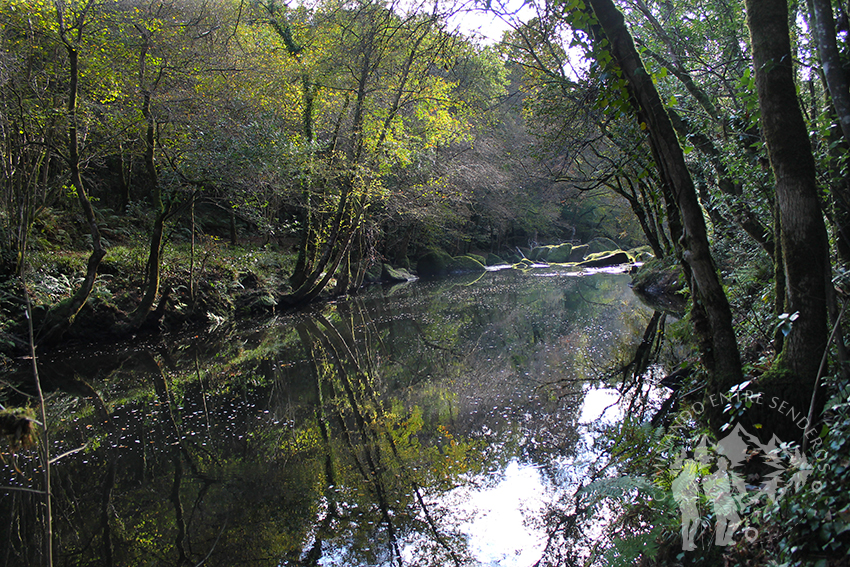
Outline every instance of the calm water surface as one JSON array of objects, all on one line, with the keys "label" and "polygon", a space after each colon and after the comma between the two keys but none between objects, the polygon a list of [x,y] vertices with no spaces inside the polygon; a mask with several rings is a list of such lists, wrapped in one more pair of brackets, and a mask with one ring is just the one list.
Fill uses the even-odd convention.
[{"label": "calm water surface", "polygon": [[[582,478],[586,422],[595,422],[610,400],[598,379],[632,356],[652,313],[632,295],[626,275],[504,270],[473,277],[370,288],[356,298],[314,308],[311,312],[219,328],[199,335],[160,343],[115,346],[100,352],[69,353],[41,363],[42,379],[49,385],[53,456],[85,447],[56,461],[52,467],[57,565],[397,565],[530,566],[551,555],[557,514]],[[41,565],[41,497],[28,491],[0,491],[2,565]],[[41,489],[37,460],[26,450],[2,464],[3,484],[20,489]]]}]

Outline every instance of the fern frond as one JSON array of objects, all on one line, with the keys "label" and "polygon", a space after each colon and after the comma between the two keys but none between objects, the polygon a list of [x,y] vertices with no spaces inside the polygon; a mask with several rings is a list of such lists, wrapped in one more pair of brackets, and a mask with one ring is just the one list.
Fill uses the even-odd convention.
[{"label": "fern frond", "polygon": [[604,559],[605,564],[614,567],[625,567],[635,565],[639,557],[655,557],[659,548],[658,538],[661,532],[661,527],[656,527],[646,533],[640,534],[631,537],[614,540],[613,545],[605,554]]},{"label": "fern frond", "polygon": [[653,483],[649,480],[643,477],[631,476],[619,476],[621,477],[606,478],[600,479],[584,487],[578,491],[578,495],[586,495],[590,498],[591,502],[596,502],[607,499],[613,499],[621,501],[626,500],[628,496],[636,491],[655,497],[661,496],[662,491]]}]

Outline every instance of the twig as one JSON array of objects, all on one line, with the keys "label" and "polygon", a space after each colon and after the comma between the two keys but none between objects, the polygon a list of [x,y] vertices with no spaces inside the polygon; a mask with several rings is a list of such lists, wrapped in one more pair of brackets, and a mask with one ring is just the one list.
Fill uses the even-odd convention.
[{"label": "twig", "polygon": [[218,535],[211,548],[207,554],[200,562],[195,565],[195,567],[201,567],[209,558],[212,554],[217,545],[218,542],[227,524],[227,520],[226,518]]},{"label": "twig", "polygon": [[48,463],[52,464],[63,458],[74,454],[84,450],[88,447],[88,443],[82,446],[68,451],[50,459]]},{"label": "twig", "polygon": [[[848,302],[845,299],[842,303],[842,307],[837,317],[824,350],[824,351],[814,385],[807,418],[807,424],[811,425],[814,418],[814,411],[817,391],[820,380],[824,372],[829,351],[829,347],[832,343],[835,337]],[[802,451],[805,452],[808,445],[808,438],[804,432],[802,444]]]},{"label": "twig", "polygon": [[15,491],[32,493],[40,495],[44,495],[44,491],[20,487],[0,486],[0,491]]},{"label": "twig", "polygon": [[53,535],[52,514],[51,481],[49,431],[45,403],[45,399],[41,385],[38,370],[32,320],[32,309],[29,294],[25,284],[21,278],[21,284],[26,302],[26,315],[28,327],[29,343],[33,373],[40,409],[43,445],[43,476],[44,488],[43,493],[45,500],[45,547],[46,559],[45,564],[49,567],[53,567]]},{"label": "twig", "polygon": [[4,385],[4,386],[9,388],[15,392],[19,394],[28,398],[34,397],[32,395],[32,394],[27,393],[19,389],[10,383],[5,381],[0,381],[0,384]]}]

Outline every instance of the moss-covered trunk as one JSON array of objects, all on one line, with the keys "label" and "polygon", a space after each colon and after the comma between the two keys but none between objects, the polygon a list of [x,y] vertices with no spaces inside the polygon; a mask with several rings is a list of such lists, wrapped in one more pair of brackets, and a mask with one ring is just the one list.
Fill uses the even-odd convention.
[{"label": "moss-covered trunk", "polygon": [[764,377],[760,386],[771,396],[776,395],[789,403],[807,401],[811,395],[827,341],[827,285],[831,282],[827,234],[817,191],[815,164],[809,141],[807,129],[797,97],[788,24],[788,10],[785,0],[746,0],[747,22],[751,38],[753,63],[761,115],[761,124],[774,177],[781,230],[782,262],[786,285],[785,310],[799,315],[785,341],[777,371]]}]

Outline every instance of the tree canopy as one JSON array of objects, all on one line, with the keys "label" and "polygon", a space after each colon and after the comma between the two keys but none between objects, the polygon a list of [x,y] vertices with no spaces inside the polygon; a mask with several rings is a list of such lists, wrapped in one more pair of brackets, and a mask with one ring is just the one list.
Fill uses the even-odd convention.
[{"label": "tree canopy", "polygon": [[[29,2],[6,0],[0,6],[2,24],[3,264],[6,274],[24,275],[29,256],[56,245],[89,251],[86,273],[67,300],[51,307],[40,323],[38,342],[56,343],[90,297],[107,250],[123,238],[146,240],[148,251],[127,330],[151,324],[169,301],[170,287],[162,288],[162,265],[166,247],[201,230],[261,245],[275,244],[295,253],[296,263],[286,271],[285,304],[299,306],[324,294],[356,292],[371,266],[385,262],[408,266],[432,248],[483,253],[606,236],[627,247],[647,243],[657,257],[678,257],[690,286],[692,322],[712,390],[723,391],[743,379],[734,300],[725,288],[741,255],[770,267],[774,317],[795,314],[797,332],[770,338],[784,369],[811,386],[817,382],[828,328],[839,310],[831,279],[848,255],[846,150],[840,66],[844,55],[831,7],[817,1],[788,27],[765,30],[742,18],[744,4],[551,1],[528,4],[535,14],[518,21],[506,7],[488,5],[514,28],[490,45],[451,29],[465,5],[373,1],[289,3],[279,1],[77,0]],[[65,243],[32,240],[49,217],[59,214],[76,218]],[[762,35],[787,42],[761,56]],[[109,225],[123,220],[136,232],[121,235]],[[780,67],[786,72],[782,88],[770,81]],[[794,115],[794,137],[789,126],[775,121]],[[806,171],[805,190],[792,176]],[[806,162],[782,161],[791,153]]]}]

